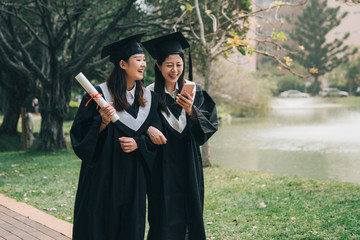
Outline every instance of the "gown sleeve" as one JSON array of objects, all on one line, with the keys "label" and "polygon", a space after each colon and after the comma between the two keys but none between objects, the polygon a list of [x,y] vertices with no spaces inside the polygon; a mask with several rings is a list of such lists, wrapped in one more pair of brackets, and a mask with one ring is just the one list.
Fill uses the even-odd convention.
[{"label": "gown sleeve", "polygon": [[[140,152],[145,161],[145,162],[149,169],[151,171],[153,167],[159,146],[153,143],[145,131],[144,134],[139,137],[134,138],[138,146]],[[158,96],[152,92],[154,104],[155,107],[153,108],[152,119],[150,125],[151,126],[155,127],[159,130],[163,132],[162,124],[158,110]]]},{"label": "gown sleeve", "polygon": [[[85,163],[89,165],[93,165],[96,153],[96,150],[103,141],[100,140],[105,137],[107,131],[106,127],[99,135],[99,131],[102,119],[97,109],[97,105],[94,100],[90,100],[91,98],[89,94],[85,94],[81,102],[70,131],[71,144],[76,155]],[[87,107],[86,105],[89,100]]]},{"label": "gown sleeve", "polygon": [[218,124],[216,107],[215,103],[206,91],[201,89],[201,86],[197,84],[196,87],[197,88],[193,106],[198,121],[194,123],[191,128],[192,134],[194,135],[195,139],[199,145],[203,145],[218,129]]}]

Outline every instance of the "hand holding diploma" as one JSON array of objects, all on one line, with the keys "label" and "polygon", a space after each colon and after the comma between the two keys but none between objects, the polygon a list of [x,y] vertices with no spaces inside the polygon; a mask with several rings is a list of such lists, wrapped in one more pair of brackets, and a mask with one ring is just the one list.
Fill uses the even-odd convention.
[{"label": "hand holding diploma", "polygon": [[[93,97],[94,101],[95,101],[99,104],[101,108],[110,105],[105,100],[94,87],[84,75],[80,72],[75,78],[86,91]],[[114,111],[114,113],[111,117],[112,122],[116,122],[119,118],[117,114]]]}]

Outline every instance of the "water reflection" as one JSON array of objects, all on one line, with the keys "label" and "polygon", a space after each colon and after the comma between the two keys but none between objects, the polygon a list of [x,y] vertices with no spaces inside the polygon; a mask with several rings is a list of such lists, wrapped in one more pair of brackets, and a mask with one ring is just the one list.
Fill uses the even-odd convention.
[{"label": "water reflection", "polygon": [[212,162],[228,167],[290,175],[292,174],[310,177],[360,183],[360,109],[351,109],[341,105],[324,103],[321,98],[308,98],[306,99],[275,99],[272,105],[274,110],[267,116],[260,118],[236,119],[230,124],[222,124],[219,130],[210,141]]}]

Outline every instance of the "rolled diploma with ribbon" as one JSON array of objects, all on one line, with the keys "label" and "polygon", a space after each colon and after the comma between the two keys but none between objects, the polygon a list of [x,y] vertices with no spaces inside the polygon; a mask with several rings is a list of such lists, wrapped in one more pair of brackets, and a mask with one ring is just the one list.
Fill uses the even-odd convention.
[{"label": "rolled diploma with ribbon", "polygon": [[[98,92],[85,76],[84,76],[82,72],[80,72],[75,78],[86,91],[92,96],[101,96]],[[108,104],[103,97],[94,97],[93,99],[96,101],[98,101],[98,104],[101,106],[99,107],[107,106]],[[119,118],[119,116],[115,113],[111,118],[112,122],[116,122]]]}]

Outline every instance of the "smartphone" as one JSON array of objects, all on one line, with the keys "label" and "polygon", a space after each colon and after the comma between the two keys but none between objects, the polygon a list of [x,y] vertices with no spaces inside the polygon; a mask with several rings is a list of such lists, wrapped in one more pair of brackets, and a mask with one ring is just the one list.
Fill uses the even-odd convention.
[{"label": "smartphone", "polygon": [[185,96],[185,92],[184,94],[185,91],[189,94],[191,95],[193,91],[193,89],[195,85],[196,84],[193,84],[185,83],[183,86],[180,94]]}]

